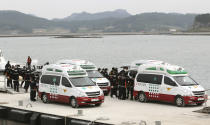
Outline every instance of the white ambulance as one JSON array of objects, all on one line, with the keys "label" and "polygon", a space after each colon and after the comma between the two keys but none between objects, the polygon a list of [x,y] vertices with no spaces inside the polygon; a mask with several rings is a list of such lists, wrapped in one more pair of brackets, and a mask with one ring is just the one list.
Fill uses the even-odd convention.
[{"label": "white ambulance", "polygon": [[110,85],[110,81],[101,74],[97,69],[96,65],[91,62],[84,60],[77,59],[73,59],[71,60],[61,60],[57,61],[57,64],[72,64],[77,65],[84,69],[84,71],[85,69],[87,73],[89,78],[97,85],[102,89],[105,95],[108,95],[110,91],[111,87]]},{"label": "white ambulance", "polygon": [[75,65],[63,64],[60,65],[56,64],[50,64],[52,65],[47,65],[43,67],[42,72],[39,83],[39,96],[45,104],[46,103],[52,101],[65,103],[69,103],[73,108],[75,108],[81,105],[85,105],[94,104],[99,107],[104,101],[104,96],[103,91],[90,80],[87,76],[87,74],[85,70],[84,70],[80,67]]},{"label": "white ambulance", "polygon": [[201,85],[200,85],[190,77],[186,71],[182,67],[161,62],[162,61],[154,61],[157,63],[148,63],[140,64],[138,68],[138,72],[135,78],[134,93],[134,97],[140,101],[141,102],[145,102],[149,100],[163,101],[166,102],[174,103],[178,106],[184,106],[188,104],[194,104],[201,105],[205,102],[207,101],[208,97],[207,93]]}]

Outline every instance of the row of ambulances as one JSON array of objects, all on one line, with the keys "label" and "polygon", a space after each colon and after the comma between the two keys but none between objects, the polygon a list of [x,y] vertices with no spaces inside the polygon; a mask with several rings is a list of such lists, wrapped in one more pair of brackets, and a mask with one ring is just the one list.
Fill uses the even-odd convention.
[{"label": "row of ambulances", "polygon": [[45,104],[51,101],[58,102],[66,103],[70,104],[73,108],[75,108],[81,105],[84,105],[95,104],[95,106],[100,106],[104,101],[104,95],[102,90],[88,77],[88,73],[82,68],[80,66],[71,64],[65,64],[52,64],[44,66],[42,70],[42,74],[40,78],[39,85],[39,96]]},{"label": "row of ambulances", "polygon": [[134,90],[134,97],[140,101],[141,102],[146,102],[149,100],[162,101],[171,103],[175,103],[178,106],[184,106],[188,104],[194,104],[201,105],[206,102],[208,98],[207,93],[203,87],[190,77],[183,67],[178,66],[169,64],[162,61],[150,60],[138,60],[133,62],[132,62],[130,66],[130,72],[136,72]]},{"label": "row of ambulances", "polygon": [[70,64],[77,65],[79,66],[87,72],[89,78],[97,85],[102,89],[105,95],[108,95],[110,91],[111,87],[110,86],[110,81],[100,73],[97,69],[96,65],[93,63],[89,61],[77,59],[73,59],[71,60],[61,60],[57,61],[57,64]]}]

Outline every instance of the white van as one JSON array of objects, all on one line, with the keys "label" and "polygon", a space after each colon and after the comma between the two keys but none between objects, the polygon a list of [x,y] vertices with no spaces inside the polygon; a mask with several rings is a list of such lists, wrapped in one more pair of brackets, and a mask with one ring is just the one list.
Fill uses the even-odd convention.
[{"label": "white van", "polygon": [[50,64],[52,65],[47,65],[43,67],[42,72],[39,83],[39,96],[45,104],[46,103],[50,101],[53,101],[65,103],[70,103],[70,105],[74,108],[79,107],[77,106],[84,105],[95,104],[96,106],[100,106],[104,101],[104,96],[103,91],[90,80],[87,76],[87,75],[86,71],[79,67],[80,66],[65,64],[58,65],[56,64]]},{"label": "white van", "polygon": [[102,89],[105,95],[108,95],[110,91],[111,87],[110,85],[110,81],[101,74],[97,69],[96,65],[91,62],[84,60],[76,59],[72,59],[74,60],[61,60],[57,61],[57,64],[72,64],[80,66],[82,69],[86,70],[87,73],[89,78],[97,85]]},{"label": "white van", "polygon": [[141,102],[145,102],[149,100],[165,101],[166,102],[174,103],[178,106],[184,106],[188,104],[194,104],[201,105],[205,102],[207,101],[208,97],[206,92],[202,86],[192,79],[182,67],[165,63],[144,63],[146,64],[141,64],[138,68],[138,72],[135,78],[134,93],[134,97],[140,101]]}]

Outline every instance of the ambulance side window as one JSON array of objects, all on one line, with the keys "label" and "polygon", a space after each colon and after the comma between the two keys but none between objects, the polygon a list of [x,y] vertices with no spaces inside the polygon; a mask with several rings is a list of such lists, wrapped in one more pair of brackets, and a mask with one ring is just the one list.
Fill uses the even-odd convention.
[{"label": "ambulance side window", "polygon": [[51,76],[47,75],[43,75],[41,78],[41,83],[48,84],[50,84],[51,78]]},{"label": "ambulance side window", "polygon": [[138,74],[137,78],[137,82],[141,82],[155,84],[159,84],[159,86],[162,82],[162,75],[148,74]]},{"label": "ambulance side window", "polygon": [[171,86],[177,86],[177,84],[168,77],[165,76],[164,79],[164,83]]},{"label": "ambulance side window", "polygon": [[71,87],[71,85],[67,78],[63,77],[62,78],[62,85],[66,87]]},{"label": "ambulance side window", "polygon": [[56,86],[57,85],[58,86],[60,82],[60,76],[44,75],[43,75],[41,79],[41,83],[47,84],[54,85],[54,82]]},{"label": "ambulance side window", "polygon": [[60,78],[62,77],[59,76],[52,76],[52,83],[55,83],[56,86],[59,86],[60,82]]}]

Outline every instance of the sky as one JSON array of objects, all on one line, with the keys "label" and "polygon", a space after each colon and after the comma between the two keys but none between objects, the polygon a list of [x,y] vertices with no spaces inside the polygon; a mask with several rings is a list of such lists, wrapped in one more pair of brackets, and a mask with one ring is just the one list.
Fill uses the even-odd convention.
[{"label": "sky", "polygon": [[148,12],[163,12],[170,13],[168,12],[189,13],[198,13],[196,14],[205,13],[210,13],[210,0],[0,0],[0,10],[14,10],[22,12],[27,14],[31,14],[37,16],[50,19],[57,18],[63,18],[69,16],[73,13],[79,13],[85,11],[91,13],[101,12],[106,11],[112,11],[118,9],[125,9],[130,13],[134,15],[137,14]]}]

